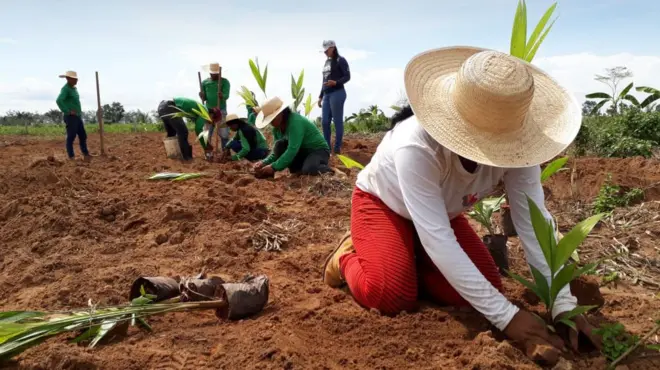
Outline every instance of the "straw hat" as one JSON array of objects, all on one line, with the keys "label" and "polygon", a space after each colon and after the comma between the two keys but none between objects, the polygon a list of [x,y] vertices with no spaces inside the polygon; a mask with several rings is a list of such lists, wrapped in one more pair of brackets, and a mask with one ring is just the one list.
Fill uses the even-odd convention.
[{"label": "straw hat", "polygon": [[411,106],[419,123],[440,144],[458,155],[485,165],[512,168],[533,166],[548,161],[564,150],[576,137],[581,125],[581,109],[574,96],[562,87],[542,70],[519,59],[500,52],[479,48],[458,46],[431,50],[415,56],[407,65],[404,75],[406,92]]},{"label": "straw hat", "polygon": [[202,66],[202,69],[206,72],[210,73],[211,74],[219,74],[220,72],[220,64],[218,63],[209,63],[211,64]]},{"label": "straw hat", "polygon": [[257,106],[255,106],[252,108],[255,113],[258,114],[259,114],[260,111],[261,113],[261,107]]},{"label": "straw hat", "polygon": [[255,125],[258,129],[262,129],[268,126],[273,120],[279,114],[291,105],[294,102],[292,101],[286,104],[278,97],[274,97],[265,101],[260,107],[261,109],[256,118]]},{"label": "straw hat", "polygon": [[243,118],[241,118],[236,114],[230,114],[226,116],[226,121],[224,122],[228,125],[232,122],[230,121],[239,120],[240,120],[244,122],[247,122],[247,120]]},{"label": "straw hat", "polygon": [[74,71],[67,71],[63,74],[58,76],[60,77],[58,78],[69,78],[78,79],[77,73]]}]

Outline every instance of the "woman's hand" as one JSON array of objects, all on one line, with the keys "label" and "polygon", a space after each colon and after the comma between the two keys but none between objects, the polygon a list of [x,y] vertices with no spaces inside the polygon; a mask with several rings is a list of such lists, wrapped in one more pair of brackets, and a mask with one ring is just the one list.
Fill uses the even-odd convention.
[{"label": "woman's hand", "polygon": [[269,177],[273,176],[275,171],[274,170],[272,166],[273,165],[268,165],[259,169],[258,172],[260,176]]},{"label": "woman's hand", "polygon": [[[555,323],[555,327],[558,333],[570,346],[575,352],[588,351],[595,349],[602,350],[602,338],[596,334],[594,332],[595,327],[589,323],[583,315],[579,315],[571,319],[575,323],[577,331],[560,322]],[[567,313],[563,313],[558,315],[555,321],[560,320],[560,318]]]},{"label": "woman's hand", "polygon": [[257,161],[253,166],[253,170],[257,171],[264,167],[264,165],[263,161]]},{"label": "woman's hand", "polygon": [[323,107],[322,106],[322,98],[319,98],[318,100],[318,104],[317,102],[319,108]]},{"label": "woman's hand", "polygon": [[523,346],[528,357],[535,361],[550,365],[554,365],[558,360],[562,350],[566,350],[564,344],[560,337],[551,333],[547,330],[545,322],[539,317],[527,311],[520,310],[513,318],[509,324],[504,330],[504,334],[512,340],[519,343]]},{"label": "woman's hand", "polygon": [[337,83],[335,82],[337,81],[332,80],[328,80],[325,84],[325,86],[330,87],[335,87]]}]

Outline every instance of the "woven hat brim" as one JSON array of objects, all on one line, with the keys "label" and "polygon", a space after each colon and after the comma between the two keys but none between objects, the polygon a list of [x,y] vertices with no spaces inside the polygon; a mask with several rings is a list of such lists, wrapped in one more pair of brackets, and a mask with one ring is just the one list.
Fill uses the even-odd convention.
[{"label": "woven hat brim", "polygon": [[260,130],[268,126],[272,122],[275,117],[287,108],[289,108],[293,104],[293,100],[289,102],[284,102],[282,106],[276,111],[267,116],[263,115],[263,110],[259,112],[256,118],[255,122],[255,126]]},{"label": "woven hat brim", "polygon": [[535,92],[525,122],[520,128],[512,132],[498,133],[481,131],[462,118],[452,102],[452,93],[456,75],[464,62],[471,56],[486,49],[460,46],[430,50],[415,56],[408,64],[404,73],[405,87],[408,99],[418,121],[427,132],[440,144],[456,154],[481,164],[497,167],[516,168],[533,166],[546,162],[559,154],[568,147],[575,138],[580,128],[582,117],[581,109],[574,96],[543,71],[527,63],[534,80]]},{"label": "woven hat brim", "polygon": [[232,124],[232,122],[237,121],[243,121],[241,122],[246,123],[248,122],[247,119],[239,117],[240,118],[236,118],[225,122],[226,125]]}]

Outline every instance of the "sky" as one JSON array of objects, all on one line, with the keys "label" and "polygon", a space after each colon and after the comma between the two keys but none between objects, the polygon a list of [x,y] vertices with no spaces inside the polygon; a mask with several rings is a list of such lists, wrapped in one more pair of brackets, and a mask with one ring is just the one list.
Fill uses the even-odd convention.
[{"label": "sky", "polygon": [[[410,59],[417,54],[430,49],[455,45],[475,46],[508,52],[511,29],[517,0],[439,0],[321,1],[263,0],[241,1],[194,0],[185,2],[168,0],[59,1],[27,0],[18,1],[0,0],[0,114],[10,110],[45,111],[56,108],[55,100],[64,81],[57,76],[67,70],[77,70],[83,110],[95,110],[97,105],[94,71],[99,71],[102,104],[120,101],[128,109],[155,110],[160,101],[178,96],[198,98],[197,73],[205,63],[218,62],[223,66],[223,76],[231,82],[228,113],[246,113],[236,92],[243,84],[255,92],[260,101],[263,97],[250,72],[247,59],[258,57],[260,64],[269,66],[266,95],[290,98],[290,78],[305,70],[305,90],[316,100],[321,87],[321,71],[326,57],[320,52],[323,39],[333,39],[350,66],[352,77],[347,86],[346,116],[375,103],[389,113],[388,107],[404,96],[403,72]],[[609,67],[626,66],[632,71],[635,84],[660,88],[660,50],[656,41],[660,16],[660,2],[635,0],[560,0],[557,11],[559,17],[533,62],[554,77],[582,102],[585,94],[608,89],[592,78]],[[553,1],[527,0],[528,22],[532,28]],[[312,113],[313,118],[321,114],[317,107]]]}]

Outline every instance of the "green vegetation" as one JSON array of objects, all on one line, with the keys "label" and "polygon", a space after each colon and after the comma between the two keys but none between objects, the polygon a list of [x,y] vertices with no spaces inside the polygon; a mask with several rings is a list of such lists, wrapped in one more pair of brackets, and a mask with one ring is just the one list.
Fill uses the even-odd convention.
[{"label": "green vegetation", "polygon": [[495,212],[499,211],[502,204],[504,200],[504,195],[500,196],[502,197],[496,198],[493,197],[489,198],[485,198],[480,200],[474,204],[472,209],[468,212],[468,216],[478,222],[484,227],[488,230],[489,235],[496,235],[495,228],[492,221],[492,216]]},{"label": "green vegetation", "polygon": [[377,105],[372,105],[366,109],[362,109],[357,113],[355,113],[350,116],[345,118],[345,125],[344,129],[346,133],[368,133],[383,132],[388,130],[390,126],[389,119]]},{"label": "green vegetation", "polygon": [[633,188],[628,190],[624,189],[619,186],[612,183],[611,177],[608,173],[608,177],[604,184],[600,188],[599,193],[594,202],[593,207],[595,213],[606,213],[611,212],[618,207],[625,207],[639,201],[643,200],[644,196],[643,190],[639,188]]},{"label": "green vegetation", "polygon": [[[592,263],[578,268],[575,263],[570,263],[569,258],[576,251],[578,247],[605,214],[594,215],[579,223],[558,242],[556,238],[553,223],[546,219],[536,204],[528,197],[528,202],[533,229],[553,278],[548,282],[544,275],[533,266],[529,265],[533,276],[534,282],[529,281],[523,277],[512,272],[508,272],[510,276],[535,293],[545,305],[547,313],[551,313],[559,292],[573,280],[578,278],[586,272],[594,268],[596,264]],[[596,306],[578,306],[558,320],[575,330],[575,324],[571,319],[588,311]]]},{"label": "green vegetation", "polygon": [[[0,126],[0,135],[19,135],[42,136],[46,137],[53,136],[59,136],[66,135],[66,130],[64,124],[38,124],[25,126],[12,125]],[[104,125],[104,133],[117,134],[152,132],[164,131],[163,124],[143,123],[139,124],[122,123],[118,124],[112,124]],[[88,135],[98,132],[98,124],[86,124],[85,128]]]},{"label": "green vegetation", "polygon": [[510,55],[520,58],[528,62],[532,61],[542,43],[554,24],[556,17],[548,26],[548,23],[554,12],[558,3],[554,3],[544,14],[536,26],[528,40],[527,35],[527,10],[525,0],[520,0],[515,15],[510,44]]}]

